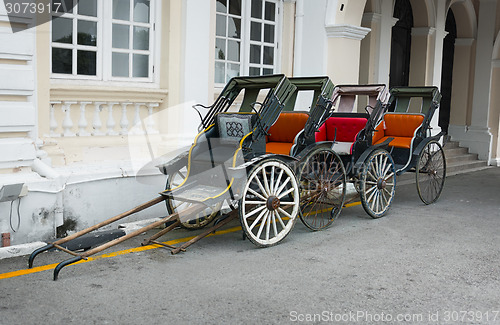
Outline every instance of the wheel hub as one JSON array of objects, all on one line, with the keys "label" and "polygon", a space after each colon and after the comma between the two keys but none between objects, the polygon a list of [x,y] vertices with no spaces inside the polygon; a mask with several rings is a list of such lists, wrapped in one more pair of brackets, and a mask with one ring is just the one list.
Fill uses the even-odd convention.
[{"label": "wheel hub", "polygon": [[266,205],[267,209],[273,211],[279,208],[280,206],[280,201],[278,197],[274,196],[270,196],[267,200]]},{"label": "wheel hub", "polygon": [[377,182],[377,187],[378,189],[382,189],[386,188],[387,185],[385,180],[383,178],[379,178]]}]

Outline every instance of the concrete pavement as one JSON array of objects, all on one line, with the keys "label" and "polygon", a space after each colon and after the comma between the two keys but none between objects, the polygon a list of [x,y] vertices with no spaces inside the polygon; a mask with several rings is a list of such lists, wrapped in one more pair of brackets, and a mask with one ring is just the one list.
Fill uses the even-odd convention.
[{"label": "concrete pavement", "polygon": [[[257,249],[248,241],[241,241],[241,232],[234,231],[204,239],[184,253],[174,256],[160,248],[128,253],[124,250],[140,246],[142,238],[132,239],[112,251],[120,251],[110,257],[64,268],[57,282],[52,281],[52,270],[1,279],[3,275],[26,269],[26,256],[0,260],[0,324],[93,324],[126,324],[159,323],[163,324],[224,323],[318,323],[322,321],[340,323],[428,323],[500,324],[500,234],[500,168],[490,168],[481,171],[448,177],[440,201],[427,207],[420,202],[414,184],[398,186],[394,203],[387,216],[376,220],[370,219],[360,205],[345,209],[332,227],[320,232],[310,232],[298,221],[292,233],[279,245],[266,249]],[[49,265],[68,258],[65,253],[52,252],[40,255],[35,265]],[[162,240],[192,236],[192,232],[181,230]]]}]

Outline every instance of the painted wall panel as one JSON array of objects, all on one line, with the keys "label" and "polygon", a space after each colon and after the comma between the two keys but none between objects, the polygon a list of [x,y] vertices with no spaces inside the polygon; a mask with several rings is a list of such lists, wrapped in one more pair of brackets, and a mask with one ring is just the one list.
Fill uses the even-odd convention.
[{"label": "painted wall panel", "polygon": [[35,108],[29,103],[5,102],[0,101],[0,127],[26,127],[27,130],[35,126],[36,120]]},{"label": "painted wall panel", "polygon": [[29,65],[24,66],[22,65],[16,65],[0,64],[0,75],[3,78],[0,78],[0,94],[6,95],[13,94],[32,95],[31,93],[34,89],[34,80],[33,67]]}]

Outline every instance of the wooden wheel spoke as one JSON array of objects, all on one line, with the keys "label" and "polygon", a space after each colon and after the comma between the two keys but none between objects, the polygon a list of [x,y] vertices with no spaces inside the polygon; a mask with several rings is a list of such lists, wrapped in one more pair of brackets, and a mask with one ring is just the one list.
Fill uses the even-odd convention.
[{"label": "wooden wheel spoke", "polygon": [[279,195],[278,198],[280,199],[287,195],[295,190],[293,187],[291,188],[285,192]]},{"label": "wooden wheel spoke", "polygon": [[285,181],[278,189],[275,193],[274,195],[278,196],[282,193],[281,192],[285,187],[291,180],[290,177],[287,177]]},{"label": "wooden wheel spoke", "polygon": [[250,230],[252,230],[258,222],[262,219],[263,215],[267,212],[267,210],[263,210],[253,222],[249,227]]},{"label": "wooden wheel spoke", "polygon": [[275,170],[275,166],[272,166],[271,172],[270,183],[270,194],[272,194],[274,190],[274,182]]},{"label": "wooden wheel spoke", "polygon": [[283,229],[286,227],[281,217],[277,211],[274,211],[276,217],[280,223]]},{"label": "wooden wheel spoke", "polygon": [[265,211],[264,217],[261,223],[258,231],[256,237],[259,238],[260,238],[261,235],[268,218],[269,212],[270,211],[266,210]]},{"label": "wooden wheel spoke", "polygon": [[264,166],[261,170],[263,179],[264,187],[268,195],[271,195],[271,191],[270,190],[268,181],[265,168]]},{"label": "wooden wheel spoke", "polygon": [[277,223],[275,213],[275,211],[271,212],[272,219],[272,223],[273,227],[274,237],[278,236]]},{"label": "wooden wheel spoke", "polygon": [[291,215],[286,211],[280,207],[277,209],[286,216],[291,219],[293,219],[292,215]]},{"label": "wooden wheel spoke", "polygon": [[264,206],[259,206],[261,207],[256,208],[248,213],[246,214],[245,215],[245,219],[247,219],[260,211],[261,211],[266,208],[265,204]]},{"label": "wooden wheel spoke", "polygon": [[269,194],[264,187],[261,182],[257,175],[255,175],[254,178],[255,179],[258,186],[262,192],[264,194],[268,196]]},{"label": "wooden wheel spoke", "polygon": [[253,189],[249,187],[248,190],[248,191],[256,196],[261,199],[265,201],[267,199],[259,193],[254,190]]},{"label": "wooden wheel spoke", "polygon": [[[281,179],[284,172],[284,171],[285,170],[281,169],[277,179],[274,186],[274,188],[275,190],[278,185],[279,184],[280,184]],[[276,191],[275,191],[271,194],[276,194]]]}]

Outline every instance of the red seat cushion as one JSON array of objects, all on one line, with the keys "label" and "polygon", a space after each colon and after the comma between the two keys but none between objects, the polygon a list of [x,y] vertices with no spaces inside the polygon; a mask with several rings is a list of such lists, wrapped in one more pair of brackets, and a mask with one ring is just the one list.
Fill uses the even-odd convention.
[{"label": "red seat cushion", "polygon": [[335,131],[336,133],[336,141],[341,142],[354,142],[357,134],[365,127],[367,120],[366,118],[335,117],[334,117],[331,117],[321,126],[316,134],[316,142],[323,141],[333,141],[335,138]]}]

